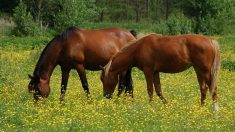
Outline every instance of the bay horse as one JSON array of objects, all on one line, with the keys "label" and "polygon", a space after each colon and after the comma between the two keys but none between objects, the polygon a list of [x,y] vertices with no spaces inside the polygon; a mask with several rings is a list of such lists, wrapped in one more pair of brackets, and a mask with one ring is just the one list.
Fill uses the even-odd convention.
[{"label": "bay horse", "polygon": [[156,93],[165,104],[167,101],[164,97],[162,93],[160,81],[159,72],[170,73],[176,73],[181,72],[187,69],[192,66],[195,70],[200,88],[201,94],[201,104],[203,105],[206,98],[208,87],[212,95],[212,99],[214,108],[218,112],[219,108],[217,101],[217,87],[216,85],[217,75],[220,68],[220,56],[219,47],[216,41],[210,39],[206,37],[198,35],[187,35],[167,36],[163,36],[154,34],[150,34],[135,41],[123,48],[111,58],[108,64],[104,68],[101,75],[101,80],[103,84],[103,95],[108,98],[111,98],[117,83],[117,75],[121,72],[127,69],[132,67],[136,67],[144,72],[145,77],[147,85],[147,90],[151,102],[153,97],[153,85],[155,88]]},{"label": "bay horse", "polygon": [[[61,87],[61,91],[60,100],[62,101],[64,98],[67,86],[69,75],[70,69],[76,69],[78,73],[84,90],[89,97],[90,93],[87,81],[85,70],[86,69],[94,71],[100,70],[100,66],[107,64],[112,55],[119,51],[124,45],[131,41],[135,40],[136,33],[134,30],[128,31],[127,30],[115,27],[106,29],[86,30],[72,27],[65,30],[62,34],[58,35],[51,40],[47,45],[42,52],[34,70],[33,75],[28,75],[31,80],[28,86],[29,91],[34,93],[34,98],[37,102],[39,96],[42,96],[43,98],[47,98],[50,92],[50,88],[49,84],[51,75],[54,69],[58,65],[60,65],[62,73]],[[131,93],[133,89],[132,82],[131,73],[131,69],[128,69],[126,72],[120,75],[119,92],[119,96],[121,93],[125,86],[127,91]]]}]

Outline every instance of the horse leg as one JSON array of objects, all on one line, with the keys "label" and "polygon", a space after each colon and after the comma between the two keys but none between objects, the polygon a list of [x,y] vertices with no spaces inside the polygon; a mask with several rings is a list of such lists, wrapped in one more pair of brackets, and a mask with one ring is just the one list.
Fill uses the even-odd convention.
[{"label": "horse leg", "polygon": [[34,102],[37,102],[39,99],[39,94],[38,93],[34,93],[33,95],[34,99]]},{"label": "horse leg", "polygon": [[147,85],[147,89],[150,100],[150,103],[153,99],[153,70],[149,68],[144,68],[143,70],[146,80]]},{"label": "horse leg", "polygon": [[206,72],[202,72],[198,70],[196,70],[197,78],[199,83],[201,95],[201,105],[204,105],[205,103],[206,96],[208,89],[208,84],[207,86],[208,81],[210,78],[210,73]]},{"label": "horse leg", "polygon": [[159,72],[156,72],[155,71],[153,80],[154,84],[155,90],[160,99],[162,100],[165,105],[167,103],[167,101],[164,97],[162,93],[160,81]]},{"label": "horse leg", "polygon": [[120,96],[123,91],[125,87],[125,79],[124,78],[125,74],[123,73],[122,72],[119,76],[119,83],[118,88],[118,92],[117,96],[120,97]]},{"label": "horse leg", "polygon": [[213,105],[215,111],[219,111],[219,106],[217,100],[217,87],[215,84],[214,89],[212,85],[211,87],[212,83],[211,85],[213,77],[211,74],[210,80],[207,81],[207,84],[209,87],[210,92],[212,97]]},{"label": "horse leg", "polygon": [[78,65],[77,64],[76,69],[79,75],[82,85],[82,86],[84,90],[87,95],[87,97],[90,97],[90,94],[87,80],[84,66],[82,65]]},{"label": "horse leg", "polygon": [[133,69],[129,68],[126,73],[125,80],[125,84],[126,88],[125,93],[129,94],[129,96],[130,94],[133,99],[133,82],[131,74],[131,70]]},{"label": "horse leg", "polygon": [[70,69],[62,67],[61,66],[62,75],[61,86],[61,90],[60,101],[63,101],[64,99],[65,94],[66,92],[67,86],[69,75]]},{"label": "horse leg", "polygon": [[209,89],[211,90],[210,91],[212,96],[213,106],[215,111],[219,111],[219,106],[217,100],[217,86],[215,86],[214,90]]}]

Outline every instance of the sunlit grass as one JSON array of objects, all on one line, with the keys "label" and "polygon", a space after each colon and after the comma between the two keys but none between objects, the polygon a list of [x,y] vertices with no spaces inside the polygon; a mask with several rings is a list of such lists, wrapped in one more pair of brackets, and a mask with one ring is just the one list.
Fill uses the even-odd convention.
[{"label": "sunlit grass", "polygon": [[[145,80],[142,72],[136,69],[133,70],[134,88],[134,98],[126,97],[123,95],[119,98],[115,97],[110,100],[102,98],[102,85],[99,78],[101,72],[88,72],[87,75],[92,98],[88,100],[83,90],[78,76],[75,70],[71,72],[64,103],[59,102],[61,73],[59,67],[56,68],[51,79],[51,93],[48,99],[42,100],[36,105],[33,101],[32,95],[27,92],[27,85],[29,81],[26,74],[32,73],[41,50],[40,48],[32,49],[16,49],[12,47],[5,50],[3,46],[0,50],[1,59],[0,64],[0,131],[126,131],[216,131],[235,131],[235,72],[225,68],[221,69],[218,85],[219,103],[221,110],[216,119],[211,105],[211,98],[209,92],[208,94],[205,106],[200,107],[200,93],[195,73],[192,69],[176,74],[161,74],[161,82],[164,96],[168,99],[169,103],[164,105],[159,98],[155,94],[153,102],[149,103],[149,99],[147,93]],[[222,61],[235,60],[234,55],[234,51],[235,47],[231,44],[226,45],[222,43]],[[115,95],[118,93],[115,91]]]}]

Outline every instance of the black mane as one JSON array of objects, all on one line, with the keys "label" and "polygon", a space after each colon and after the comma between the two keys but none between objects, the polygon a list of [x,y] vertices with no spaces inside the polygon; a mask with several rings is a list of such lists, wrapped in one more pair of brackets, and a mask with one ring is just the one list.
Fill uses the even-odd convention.
[{"label": "black mane", "polygon": [[80,29],[76,27],[70,27],[68,28],[63,32],[60,34],[60,38],[63,40],[66,40],[68,36],[69,32],[74,31],[79,31]]},{"label": "black mane", "polygon": [[65,30],[65,31],[60,34],[56,35],[46,46],[43,50],[37,63],[36,66],[35,70],[33,74],[34,74],[34,77],[38,77],[40,76],[41,68],[41,63],[44,57],[45,59],[47,51],[47,50],[53,42],[57,40],[58,41],[60,41],[65,42],[67,39],[69,32],[74,31],[79,31],[80,29],[76,27],[70,27]]}]

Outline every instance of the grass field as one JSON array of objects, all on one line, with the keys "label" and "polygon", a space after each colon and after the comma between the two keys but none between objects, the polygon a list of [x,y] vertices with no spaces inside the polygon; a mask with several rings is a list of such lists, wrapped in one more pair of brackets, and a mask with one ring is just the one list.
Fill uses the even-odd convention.
[{"label": "grass field", "polygon": [[220,111],[218,118],[214,118],[214,114],[212,110],[210,94],[208,94],[206,105],[202,107],[200,105],[200,94],[196,76],[192,68],[184,72],[176,74],[161,74],[161,80],[163,93],[170,103],[165,106],[155,94],[154,101],[149,104],[145,80],[142,72],[134,68],[133,76],[134,82],[134,99],[123,96],[119,98],[115,97],[111,100],[107,100],[102,97],[102,85],[99,78],[100,72],[88,72],[88,81],[92,97],[92,100],[87,100],[76,72],[72,71],[70,75],[67,92],[63,103],[59,103],[61,73],[59,67],[56,68],[52,76],[50,85],[51,87],[51,93],[48,99],[42,100],[36,105],[33,101],[32,95],[28,93],[27,87],[29,80],[27,74],[32,73],[39,56],[44,46],[51,38],[49,37],[39,37],[35,38],[29,37],[25,38],[7,37],[0,37],[0,131],[93,131],[183,131],[235,131],[235,36],[213,37],[220,42],[222,61],[222,66],[219,78],[218,87],[218,92]]}]

